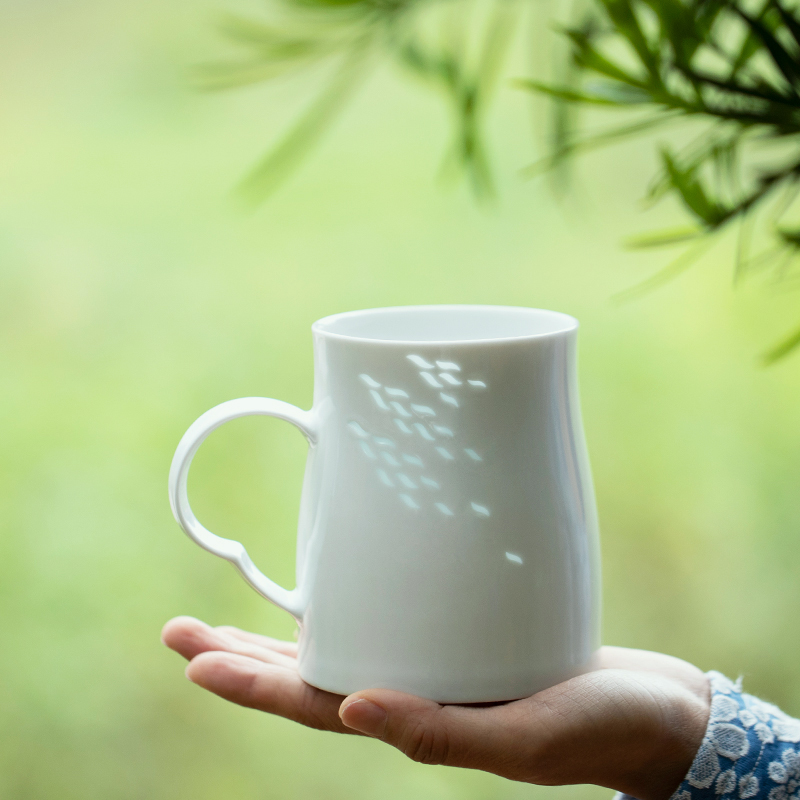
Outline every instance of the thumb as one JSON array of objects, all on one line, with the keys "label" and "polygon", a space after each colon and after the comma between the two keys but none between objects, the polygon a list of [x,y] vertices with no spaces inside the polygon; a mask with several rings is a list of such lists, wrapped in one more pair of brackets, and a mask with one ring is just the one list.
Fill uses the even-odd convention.
[{"label": "thumb", "polygon": [[486,708],[455,706],[446,706],[408,694],[389,690],[366,690],[349,696],[340,704],[339,715],[344,725],[369,736],[380,739],[402,751],[406,756],[419,763],[471,767],[502,773],[518,747],[510,721],[504,711],[507,707],[501,706]]}]

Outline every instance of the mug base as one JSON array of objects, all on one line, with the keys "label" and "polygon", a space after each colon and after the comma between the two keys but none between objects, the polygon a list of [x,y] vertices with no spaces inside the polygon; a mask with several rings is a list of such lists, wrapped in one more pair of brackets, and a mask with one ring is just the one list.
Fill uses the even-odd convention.
[{"label": "mug base", "polygon": [[594,668],[596,652],[583,664],[547,673],[498,676],[489,680],[469,681],[439,680],[427,677],[414,680],[395,678],[395,680],[365,675],[361,676],[327,675],[300,667],[299,672],[302,679],[311,686],[330,693],[347,696],[356,692],[368,689],[387,689],[415,695],[442,704],[457,704],[461,705],[508,702],[528,697],[576,676],[590,671]]}]

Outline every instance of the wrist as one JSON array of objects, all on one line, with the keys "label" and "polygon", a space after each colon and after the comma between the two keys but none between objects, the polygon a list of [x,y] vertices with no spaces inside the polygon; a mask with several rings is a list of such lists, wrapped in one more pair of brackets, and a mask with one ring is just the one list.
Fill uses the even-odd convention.
[{"label": "wrist", "polygon": [[702,697],[688,691],[674,697],[660,719],[656,721],[654,733],[650,741],[652,746],[644,761],[637,764],[637,769],[625,780],[629,785],[619,790],[640,800],[668,800],[682,782],[689,770],[701,745],[708,723],[710,712],[710,688]]}]

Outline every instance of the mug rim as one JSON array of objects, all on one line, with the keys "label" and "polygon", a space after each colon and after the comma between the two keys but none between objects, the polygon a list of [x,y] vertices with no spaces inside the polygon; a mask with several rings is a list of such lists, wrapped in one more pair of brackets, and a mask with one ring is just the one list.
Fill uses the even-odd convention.
[{"label": "mug rim", "polygon": [[[319,319],[312,324],[311,329],[313,334],[346,341],[393,345],[420,346],[426,345],[449,346],[527,341],[561,336],[577,330],[580,324],[576,318],[563,312],[531,307],[487,304],[418,304],[360,309],[332,314]],[[552,330],[535,333],[465,338],[429,339],[384,338],[353,333],[338,332],[327,327],[340,321],[373,315],[378,316],[388,315],[392,313],[417,312],[422,310],[426,311],[455,310],[468,312],[477,310],[508,311],[548,317],[553,321],[560,321],[560,325],[554,326]]]}]

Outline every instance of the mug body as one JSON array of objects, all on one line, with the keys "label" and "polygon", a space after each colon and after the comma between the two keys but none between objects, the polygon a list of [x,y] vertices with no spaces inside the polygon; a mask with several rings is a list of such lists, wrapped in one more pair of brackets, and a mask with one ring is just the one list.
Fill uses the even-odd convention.
[{"label": "mug body", "polygon": [[352,312],[323,319],[314,324],[315,378],[314,409],[318,422],[318,440],[309,453],[300,512],[297,565],[298,604],[302,610],[299,641],[300,675],[313,686],[341,694],[372,687],[393,688],[442,702],[490,702],[527,696],[587,669],[599,642],[599,561],[596,510],[580,415],[576,373],[576,321],[567,315],[534,309],[482,306],[424,306]]}]

